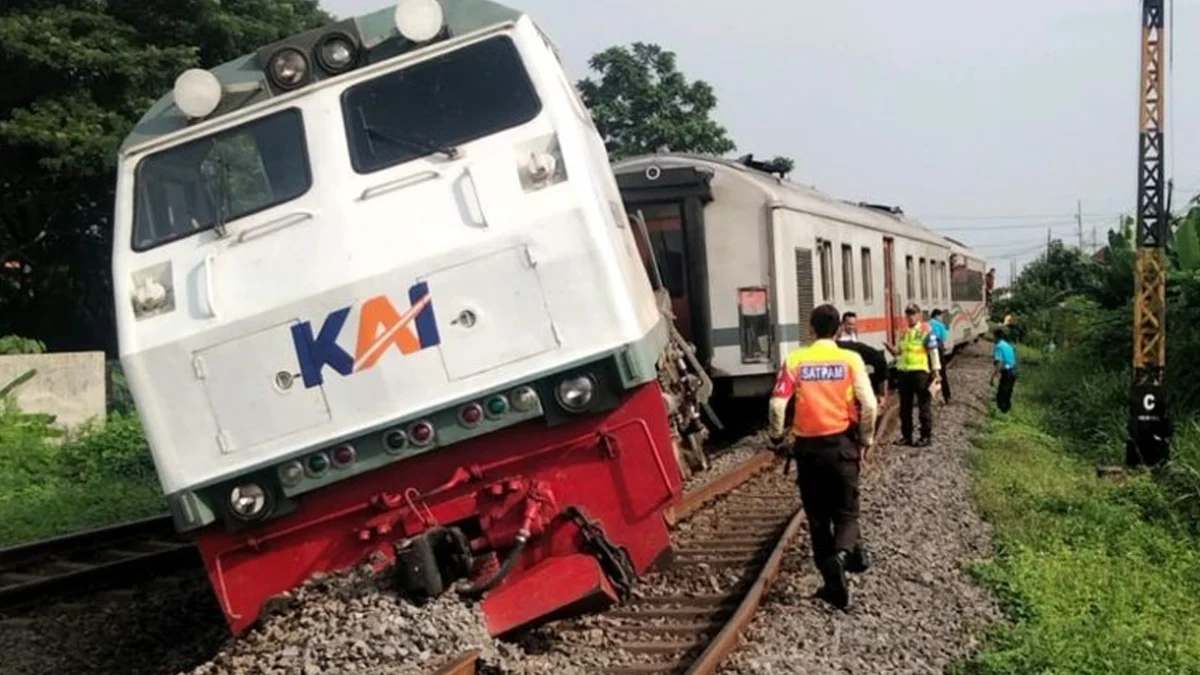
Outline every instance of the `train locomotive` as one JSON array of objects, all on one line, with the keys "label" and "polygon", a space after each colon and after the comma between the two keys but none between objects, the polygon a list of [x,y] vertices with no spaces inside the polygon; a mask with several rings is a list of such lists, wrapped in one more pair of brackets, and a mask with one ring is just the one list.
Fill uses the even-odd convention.
[{"label": "train locomotive", "polygon": [[190,69],[148,110],[121,146],[116,190],[113,277],[121,358],[177,529],[193,534],[230,629],[239,634],[254,624],[265,602],[314,575],[371,563],[412,594],[431,596],[452,588],[481,600],[489,631],[496,636],[627,592],[633,580],[670,551],[664,512],[679,496],[684,472],[679,449],[703,387],[646,272],[601,139],[548,39],[528,15],[486,0],[401,0],[396,5],[281,40],[209,70]]},{"label": "train locomotive", "polygon": [[992,274],[986,272],[985,258],[963,244],[927,228],[898,208],[839,200],[817,190],[784,179],[750,156],[734,160],[678,153],[662,153],[624,159],[613,165],[626,209],[644,224],[652,251],[642,251],[660,263],[679,333],[695,346],[697,360],[710,376],[718,398],[750,400],[769,396],[777,370],[789,351],[812,339],[807,319],[815,306],[828,302],[858,315],[859,339],[877,348],[895,340],[906,325],[902,307],[917,302],[926,312],[943,307],[955,349],[986,334]]}]

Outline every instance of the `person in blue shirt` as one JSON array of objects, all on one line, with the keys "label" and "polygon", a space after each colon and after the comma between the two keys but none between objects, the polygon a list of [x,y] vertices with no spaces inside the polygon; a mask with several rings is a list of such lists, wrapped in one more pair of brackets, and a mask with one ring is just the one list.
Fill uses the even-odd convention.
[{"label": "person in blue shirt", "polygon": [[931,315],[930,325],[938,340],[940,360],[940,382],[942,395],[944,403],[948,405],[951,399],[951,390],[947,376],[947,365],[950,355],[950,333],[942,318],[944,314],[941,309],[934,309]]},{"label": "person in blue shirt", "polygon": [[1003,329],[998,328],[994,331],[995,343],[993,351],[994,370],[990,380],[990,385],[995,386],[998,377],[1000,382],[996,394],[996,404],[1000,411],[1006,413],[1010,410],[1013,390],[1017,377],[1017,361],[1014,347],[1005,339]]}]

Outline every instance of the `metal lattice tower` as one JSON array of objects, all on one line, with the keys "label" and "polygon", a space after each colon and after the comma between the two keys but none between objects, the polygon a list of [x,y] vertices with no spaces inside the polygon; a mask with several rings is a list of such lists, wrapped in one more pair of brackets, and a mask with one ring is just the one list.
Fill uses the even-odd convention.
[{"label": "metal lattice tower", "polygon": [[1142,0],[1142,34],[1138,186],[1136,230],[1137,253],[1135,275],[1133,362],[1134,372],[1131,390],[1130,439],[1127,444],[1126,460],[1129,465],[1145,464],[1158,465],[1169,458],[1171,427],[1168,417],[1165,379],[1166,249],[1168,222],[1165,206],[1164,154],[1165,72],[1166,35],[1163,19],[1163,0]]}]

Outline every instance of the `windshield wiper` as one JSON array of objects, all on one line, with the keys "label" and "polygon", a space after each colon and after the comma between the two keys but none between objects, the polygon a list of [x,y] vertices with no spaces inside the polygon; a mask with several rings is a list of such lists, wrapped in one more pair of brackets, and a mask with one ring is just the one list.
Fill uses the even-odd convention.
[{"label": "windshield wiper", "polygon": [[215,166],[215,175],[207,178],[216,180],[208,186],[211,188],[210,196],[216,203],[216,220],[213,226],[213,230],[217,237],[222,238],[226,236],[225,224],[229,189],[229,183],[230,167],[223,157],[214,137],[212,149],[214,156],[212,160]]},{"label": "windshield wiper", "polygon": [[396,145],[406,146],[427,153],[435,153],[444,155],[449,159],[455,159],[460,155],[460,151],[457,147],[440,145],[426,138],[417,136],[411,131],[403,135],[397,134],[391,131],[385,131],[367,122],[361,106],[358,110],[361,126],[367,134]]}]

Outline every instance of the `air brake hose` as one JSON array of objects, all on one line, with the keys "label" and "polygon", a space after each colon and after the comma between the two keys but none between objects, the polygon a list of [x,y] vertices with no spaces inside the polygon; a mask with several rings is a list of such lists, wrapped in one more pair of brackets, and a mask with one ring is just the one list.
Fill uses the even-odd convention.
[{"label": "air brake hose", "polygon": [[459,595],[473,599],[477,599],[490,590],[503,580],[512,569],[529,540],[528,536],[517,535],[516,543],[500,567],[490,579],[458,590]]}]

